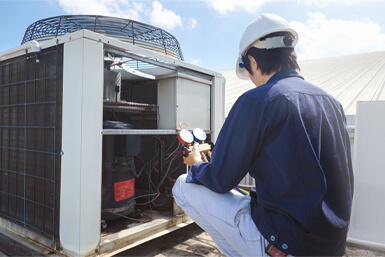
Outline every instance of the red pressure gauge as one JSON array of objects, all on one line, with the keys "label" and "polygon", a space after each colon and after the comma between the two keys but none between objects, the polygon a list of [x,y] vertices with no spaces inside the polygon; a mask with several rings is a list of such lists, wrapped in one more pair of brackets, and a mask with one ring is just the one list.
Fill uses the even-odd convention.
[{"label": "red pressure gauge", "polygon": [[[184,145],[188,145],[192,143],[194,140],[192,133],[189,131],[188,130],[188,124],[185,122],[181,122],[179,125],[180,129],[181,129],[177,137],[179,142]],[[185,128],[182,127],[183,123],[185,126]]]},{"label": "red pressure gauge", "polygon": [[192,143],[194,140],[192,133],[187,130],[184,129],[179,132],[177,137],[180,143],[184,145],[188,145]]}]

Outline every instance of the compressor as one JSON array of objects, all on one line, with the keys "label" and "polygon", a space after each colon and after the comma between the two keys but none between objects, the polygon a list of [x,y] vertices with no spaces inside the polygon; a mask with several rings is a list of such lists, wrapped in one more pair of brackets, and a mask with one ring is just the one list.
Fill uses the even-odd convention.
[{"label": "compressor", "polygon": [[[134,212],[135,199],[135,169],[134,158],[141,150],[141,139],[139,135],[105,135],[103,138],[102,185],[102,220],[109,220],[116,219]],[[103,121],[103,129],[134,129],[131,124],[115,121]]]}]

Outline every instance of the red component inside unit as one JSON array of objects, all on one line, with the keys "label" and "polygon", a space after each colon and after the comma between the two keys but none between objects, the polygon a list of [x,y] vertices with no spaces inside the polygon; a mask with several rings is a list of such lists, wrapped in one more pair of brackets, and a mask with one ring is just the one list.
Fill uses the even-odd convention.
[{"label": "red component inside unit", "polygon": [[133,177],[132,179],[120,182],[114,183],[114,188],[115,202],[116,202],[127,199],[135,195],[135,180]]}]

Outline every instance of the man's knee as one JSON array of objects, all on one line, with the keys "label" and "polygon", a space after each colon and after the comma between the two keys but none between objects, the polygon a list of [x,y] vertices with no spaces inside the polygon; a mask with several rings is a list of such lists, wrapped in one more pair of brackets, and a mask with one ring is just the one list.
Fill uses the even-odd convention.
[{"label": "man's knee", "polygon": [[172,191],[175,201],[179,204],[184,200],[184,196],[183,191],[184,185],[186,184],[186,180],[187,174],[181,174],[183,175],[179,176],[174,185]]}]

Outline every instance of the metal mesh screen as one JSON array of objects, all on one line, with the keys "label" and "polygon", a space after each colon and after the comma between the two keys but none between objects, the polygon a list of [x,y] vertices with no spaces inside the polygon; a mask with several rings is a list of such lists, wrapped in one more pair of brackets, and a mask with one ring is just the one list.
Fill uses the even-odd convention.
[{"label": "metal mesh screen", "polygon": [[62,85],[63,58],[62,45],[43,50],[39,55],[27,55],[0,62],[0,215],[14,221],[20,223],[53,239],[58,237],[60,179],[61,141]]},{"label": "metal mesh screen", "polygon": [[37,21],[29,26],[26,31],[23,39],[22,44],[35,39],[52,38],[79,30],[86,29],[112,37],[139,46],[143,48],[162,53],[183,60],[183,55],[179,43],[176,38],[165,30],[149,25],[132,20],[120,18],[102,16],[88,15],[67,15],[61,16],[53,17]]}]

